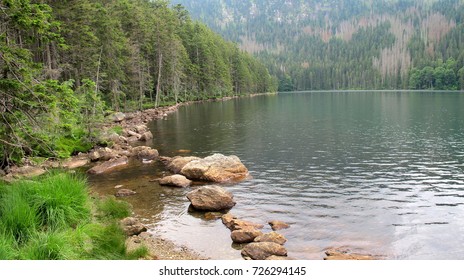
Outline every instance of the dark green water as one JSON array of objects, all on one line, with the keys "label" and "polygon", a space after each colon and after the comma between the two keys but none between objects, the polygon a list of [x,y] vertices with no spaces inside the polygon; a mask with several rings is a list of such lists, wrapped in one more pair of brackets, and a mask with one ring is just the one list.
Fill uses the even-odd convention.
[{"label": "dark green water", "polygon": [[[226,187],[235,195],[237,204],[231,211],[240,218],[262,223],[275,219],[286,221],[292,226],[282,232],[289,240],[286,245],[290,256],[303,259],[322,259],[325,248],[346,246],[356,251],[382,255],[390,259],[464,259],[464,94],[436,92],[307,92],[303,93],[286,93],[187,106],[165,119],[154,122],[151,126],[155,139],[152,145],[163,155],[172,156],[180,149],[192,150],[192,155],[205,156],[216,152],[238,155],[249,169],[253,178],[242,183]],[[240,252],[232,247],[229,232],[219,221],[209,221],[187,212],[186,190],[167,189],[145,183],[150,176],[163,172],[159,165],[138,167],[126,172],[125,180],[135,180],[147,190],[140,203],[140,215],[153,222],[153,230],[182,244],[187,245],[215,259],[240,259]]]}]

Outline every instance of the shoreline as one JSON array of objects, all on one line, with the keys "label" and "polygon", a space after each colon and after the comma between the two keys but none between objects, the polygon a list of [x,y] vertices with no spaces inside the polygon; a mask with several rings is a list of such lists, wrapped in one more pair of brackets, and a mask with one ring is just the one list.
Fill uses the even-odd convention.
[{"label": "shoreline", "polygon": [[[206,260],[210,258],[203,255],[184,245],[179,245],[171,241],[152,233],[141,233],[143,234],[131,236],[126,239],[127,250],[135,250],[141,245],[145,245],[149,251],[147,259],[158,260]],[[10,169],[8,174],[4,174],[0,173],[0,179],[8,183],[21,178],[29,178],[42,175],[53,169],[63,169],[67,172],[74,172],[73,169],[84,167],[88,170],[92,165],[89,159],[90,152],[103,147],[96,145],[86,153],[80,153],[63,160],[58,160],[49,158],[40,163],[34,163],[32,159],[26,158],[23,166],[14,166]],[[100,126],[105,132],[119,125],[124,130],[128,130],[134,127],[147,124],[152,121],[164,118],[171,114],[176,112],[180,107],[199,103],[210,102],[220,102],[245,97],[252,97],[264,95],[276,94],[278,93],[261,93],[242,96],[233,96],[203,100],[185,102],[170,106],[156,108],[152,108],[141,111],[123,113],[125,117],[120,121],[115,121],[108,119]],[[132,148],[134,143],[144,143],[136,141],[134,142],[125,142],[122,148]],[[108,147],[111,148],[122,143],[114,143]]]}]

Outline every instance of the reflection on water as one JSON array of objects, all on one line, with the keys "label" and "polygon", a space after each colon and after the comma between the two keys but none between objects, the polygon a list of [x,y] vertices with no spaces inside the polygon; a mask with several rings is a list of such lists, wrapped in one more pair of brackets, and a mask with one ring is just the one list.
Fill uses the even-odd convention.
[{"label": "reflection on water", "polygon": [[[237,204],[231,212],[242,218],[263,224],[276,218],[291,223],[291,228],[281,231],[289,240],[286,246],[292,257],[306,259],[322,259],[325,247],[348,246],[358,251],[384,255],[391,259],[464,259],[464,112],[464,95],[456,93],[410,93],[378,92],[322,93],[312,92],[246,98],[219,103],[198,104],[182,108],[168,119],[155,121],[151,127],[155,137],[153,145],[163,155],[174,156],[179,149],[192,150],[194,155],[205,156],[215,152],[238,155],[250,170],[253,179],[226,187],[235,194]],[[162,165],[138,165],[120,173],[90,178],[100,191],[112,193],[114,185],[127,184],[143,194],[126,199],[135,203],[137,214],[152,221],[154,230],[175,241],[189,246],[215,259],[240,259],[240,252],[232,247],[229,232],[219,221],[208,221],[188,213],[187,190],[163,188],[149,181],[164,172]]]}]

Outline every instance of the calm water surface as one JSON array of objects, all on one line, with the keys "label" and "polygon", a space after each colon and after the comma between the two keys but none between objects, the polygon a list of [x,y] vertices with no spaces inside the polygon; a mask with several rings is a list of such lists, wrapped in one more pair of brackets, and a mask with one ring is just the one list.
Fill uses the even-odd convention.
[{"label": "calm water surface", "polygon": [[[150,124],[156,140],[150,144],[159,150],[161,155],[174,156],[181,149],[194,151],[188,155],[206,156],[216,152],[237,155],[249,169],[252,179],[236,185],[225,186],[235,195],[237,204],[231,211],[240,218],[262,223],[276,219],[288,222],[291,228],[281,231],[289,240],[286,245],[291,257],[306,259],[321,259],[327,247],[346,246],[356,251],[382,255],[390,259],[464,259],[464,94],[436,92],[304,92],[262,96],[187,106],[167,118]],[[126,199],[135,205],[134,212],[152,226],[151,230],[180,244],[186,245],[214,259],[240,259],[240,251],[231,243],[229,230],[219,221],[206,221],[202,215],[189,213],[185,195],[189,190],[163,188],[151,180],[166,173],[158,163],[145,165],[137,164],[120,172],[90,178],[95,190],[101,193],[115,193],[114,186],[120,184],[136,190],[140,194]]]}]

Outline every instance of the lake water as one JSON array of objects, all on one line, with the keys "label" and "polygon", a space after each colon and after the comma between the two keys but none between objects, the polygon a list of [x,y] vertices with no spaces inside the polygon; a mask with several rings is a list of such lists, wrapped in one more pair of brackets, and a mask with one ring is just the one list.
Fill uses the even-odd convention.
[{"label": "lake water", "polygon": [[[224,186],[234,194],[237,205],[230,211],[240,218],[265,224],[276,219],[289,223],[291,227],[280,232],[289,240],[285,245],[291,257],[302,259],[322,259],[327,248],[344,246],[355,251],[385,256],[389,259],[464,259],[464,94],[444,92],[301,92],[243,98],[228,101],[197,104],[180,108],[178,112],[151,124],[155,139],[152,144],[164,156],[178,155],[180,150],[192,150],[188,155],[205,156],[217,153],[237,155],[248,168],[252,178],[239,184]],[[229,231],[218,221],[205,220],[201,214],[188,212],[187,189],[174,189],[161,187],[150,180],[166,173],[160,164],[139,165],[114,174],[90,179],[104,194],[114,192],[113,186],[122,183],[135,189],[141,194],[127,199],[135,205],[134,212],[152,226],[151,230],[179,244],[186,245],[213,259],[240,259],[240,251],[232,244]],[[263,231],[271,231],[268,225]]]}]

